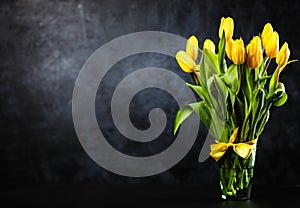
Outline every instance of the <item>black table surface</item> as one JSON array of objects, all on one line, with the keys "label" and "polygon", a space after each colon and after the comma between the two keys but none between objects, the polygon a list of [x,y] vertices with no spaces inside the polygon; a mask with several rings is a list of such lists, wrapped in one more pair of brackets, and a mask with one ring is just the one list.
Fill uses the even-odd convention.
[{"label": "black table surface", "polygon": [[251,199],[244,201],[225,201],[220,198],[220,194],[216,187],[212,187],[196,185],[164,185],[160,184],[146,185],[115,185],[107,184],[103,185],[99,184],[35,184],[37,185],[15,186],[13,185],[0,188],[0,200],[2,204],[6,204],[6,207],[22,207],[35,205],[39,207],[205,207],[228,207],[232,208],[239,207],[244,208],[277,207],[300,208],[300,186],[253,185],[252,190]]}]

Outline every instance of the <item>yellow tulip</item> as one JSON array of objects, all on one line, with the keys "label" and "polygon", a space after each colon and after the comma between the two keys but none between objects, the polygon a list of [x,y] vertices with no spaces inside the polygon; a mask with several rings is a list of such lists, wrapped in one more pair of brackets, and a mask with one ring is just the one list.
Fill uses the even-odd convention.
[{"label": "yellow tulip", "polygon": [[194,60],[196,60],[198,56],[199,47],[198,44],[198,39],[194,36],[190,36],[187,41],[186,46],[186,53]]},{"label": "yellow tulip", "polygon": [[267,23],[264,27],[264,28],[261,35],[262,43],[263,47],[266,48],[267,43],[271,36],[273,32],[273,28],[271,24],[269,23]]},{"label": "yellow tulip", "polygon": [[265,49],[266,55],[270,58],[275,58],[279,50],[279,36],[277,32],[275,32],[277,31],[273,32],[269,38],[269,40],[267,42]]},{"label": "yellow tulip", "polygon": [[282,67],[286,65],[288,61],[290,55],[290,51],[288,45],[288,44],[286,41],[281,48],[276,58],[276,62],[278,65],[278,66]]},{"label": "yellow tulip", "polygon": [[213,52],[214,54],[215,52],[215,45],[213,41],[209,39],[206,39],[205,42],[204,40],[203,49],[209,50]]},{"label": "yellow tulip", "polygon": [[250,42],[247,46],[247,65],[251,68],[256,68],[260,66],[262,62],[263,58],[263,52],[262,48],[261,41],[260,37],[256,36],[250,41]]},{"label": "yellow tulip", "polygon": [[244,63],[246,59],[246,51],[245,49],[243,40],[241,38],[236,40],[235,40],[232,46],[231,55],[232,60],[235,64],[240,65]]},{"label": "yellow tulip", "polygon": [[232,18],[228,17],[226,18],[222,17],[221,20],[219,30],[219,37],[221,40],[223,32],[224,29],[225,35],[226,40],[230,40],[232,38],[234,29],[234,22]]},{"label": "yellow tulip", "polygon": [[189,73],[195,72],[197,66],[195,62],[192,58],[192,57],[188,55],[185,51],[181,50],[176,53],[176,59],[179,65],[184,72]]},{"label": "yellow tulip", "polygon": [[231,39],[227,41],[226,42],[225,50],[226,52],[227,56],[231,61],[232,59],[231,54],[232,46],[234,42],[234,41],[235,40]]}]

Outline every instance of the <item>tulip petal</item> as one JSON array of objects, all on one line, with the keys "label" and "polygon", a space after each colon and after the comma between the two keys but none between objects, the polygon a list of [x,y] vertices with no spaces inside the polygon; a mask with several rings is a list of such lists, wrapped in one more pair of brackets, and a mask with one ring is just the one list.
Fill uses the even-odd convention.
[{"label": "tulip petal", "polygon": [[290,54],[290,52],[287,42],[285,42],[278,53],[278,55],[276,57],[276,63],[281,67],[282,67],[287,64]]},{"label": "tulip petal", "polygon": [[204,49],[209,50],[213,52],[215,55],[215,45],[213,41],[209,39],[207,39],[204,41],[203,48]]},{"label": "tulip petal", "polygon": [[219,37],[221,40],[223,32],[224,29],[226,40],[227,40],[231,39],[233,35],[234,27],[234,22],[232,18],[231,17],[227,17],[227,18],[222,17],[221,20],[219,30]]},{"label": "tulip petal", "polygon": [[194,36],[192,36],[188,38],[186,45],[186,53],[191,57],[192,57],[193,60],[196,60],[198,56],[199,47],[198,44],[198,39]]},{"label": "tulip petal", "polygon": [[186,72],[186,73],[190,73],[194,72],[196,68],[196,64],[194,60],[184,51],[181,50],[176,53],[176,59],[178,63],[182,70]]},{"label": "tulip petal", "polygon": [[269,40],[269,39],[273,32],[273,28],[271,24],[269,23],[267,23],[264,27],[264,28],[261,35],[262,43],[263,47],[266,48],[267,43]]},{"label": "tulip petal", "polygon": [[241,39],[242,38],[235,40],[232,47],[231,56],[232,60],[235,64],[239,65],[243,64],[246,60],[246,51],[245,49],[243,40]]},{"label": "tulip petal", "polygon": [[226,51],[227,56],[231,61],[232,59],[231,54],[232,48],[232,44],[233,46],[234,40],[232,39],[228,39],[230,40],[226,41],[225,51]]},{"label": "tulip petal", "polygon": [[279,49],[279,36],[277,32],[276,31],[272,33],[266,45],[266,55],[271,58],[275,58],[278,53]]},{"label": "tulip petal", "polygon": [[254,68],[256,68],[260,66],[262,62],[263,58],[263,53],[261,43],[261,39],[257,36],[255,36],[250,42],[247,46],[247,63],[248,67],[256,69]]}]

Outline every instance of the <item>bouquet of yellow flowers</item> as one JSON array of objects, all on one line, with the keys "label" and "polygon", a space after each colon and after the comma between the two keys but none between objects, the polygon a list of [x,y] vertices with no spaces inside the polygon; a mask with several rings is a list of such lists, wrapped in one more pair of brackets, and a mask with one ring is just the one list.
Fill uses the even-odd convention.
[{"label": "bouquet of yellow flowers", "polygon": [[[233,40],[234,23],[231,17],[226,18],[222,17],[219,29],[219,40],[217,53],[214,42],[209,39],[205,39],[202,50],[200,50],[198,44],[198,39],[194,36],[189,37],[186,44],[186,50],[181,50],[176,53],[176,60],[183,71],[190,74],[193,80],[194,84],[187,83],[200,97],[202,101],[181,106],[175,118],[174,131],[175,135],[180,125],[192,112],[196,113],[211,135],[216,140],[216,144],[211,145],[211,151],[210,155],[219,163],[220,171],[220,179],[222,198],[227,199],[248,199],[250,195],[254,164],[257,140],[263,131],[265,125],[268,120],[271,106],[281,106],[286,102],[288,97],[283,83],[279,81],[280,75],[285,67],[290,63],[294,61],[289,61],[290,51],[286,41],[279,50],[279,36],[270,23],[265,25],[261,34],[254,36],[250,42],[245,46],[242,38]],[[274,58],[276,65],[275,71],[269,68],[270,63]]]}]

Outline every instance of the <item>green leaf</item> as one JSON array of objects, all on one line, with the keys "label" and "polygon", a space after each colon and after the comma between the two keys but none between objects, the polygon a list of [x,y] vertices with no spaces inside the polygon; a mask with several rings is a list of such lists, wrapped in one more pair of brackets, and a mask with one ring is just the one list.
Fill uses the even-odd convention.
[{"label": "green leaf", "polygon": [[278,107],[283,105],[287,100],[288,99],[288,95],[284,92],[282,92],[279,97],[275,99],[274,104],[274,105]]},{"label": "green leaf", "polygon": [[229,97],[231,99],[228,99],[227,108],[227,118],[230,118],[230,120],[232,123],[233,130],[235,129],[234,127],[236,126],[237,122],[236,118],[235,105],[235,99],[236,101],[235,93],[233,93],[228,87]]},{"label": "green leaf", "polygon": [[209,77],[209,73],[208,75],[209,72],[205,63],[204,53],[202,53],[200,61],[200,84],[203,88],[207,90],[208,89],[207,84],[207,80],[208,78],[206,77]]},{"label": "green leaf", "polygon": [[218,64],[217,59],[218,61],[217,55],[213,53],[209,50],[204,50],[203,53],[204,57],[205,71],[206,69],[209,73],[207,74],[207,78],[209,78],[212,74],[216,74],[219,67],[218,68]]},{"label": "green leaf", "polygon": [[234,111],[234,107],[236,98],[235,93],[228,88],[229,95],[230,97],[231,105],[233,109],[233,113]]},{"label": "green leaf", "polygon": [[221,78],[217,75],[213,75],[209,80],[208,82],[209,90],[209,95],[212,101],[212,109],[210,110],[211,114],[211,121],[213,125],[213,133],[215,134],[215,138],[219,140],[222,139],[222,135],[225,129],[224,128],[226,122],[227,108],[227,101],[229,90]]},{"label": "green leaf", "polygon": [[251,95],[251,100],[252,116],[252,121],[253,121],[257,118],[258,114],[261,110],[261,109],[264,105],[265,101],[265,95],[263,90],[261,89],[257,89],[253,91]]},{"label": "green leaf", "polygon": [[250,137],[254,139],[255,137],[257,126],[257,125],[259,122],[259,120],[263,111],[266,106],[265,104],[266,100],[266,94],[265,90],[258,88],[260,89],[254,90],[251,96],[251,103],[252,113],[251,111],[252,116],[252,120],[251,124],[252,128],[251,127]]},{"label": "green leaf", "polygon": [[225,37],[225,33],[223,29],[222,37],[219,42],[218,47],[218,65],[220,68],[220,72],[223,73],[224,73],[225,69],[224,71],[224,65],[225,49],[225,43],[226,45]]},{"label": "green leaf", "polygon": [[273,95],[275,90],[277,86],[276,87],[277,83],[277,77],[280,69],[281,68],[277,67],[272,76],[269,84],[269,96],[272,96]]},{"label": "green leaf", "polygon": [[279,94],[277,93],[285,92],[285,87],[283,83],[281,82],[279,82],[277,87],[275,91],[274,90],[274,94]]},{"label": "green leaf", "polygon": [[251,127],[249,120],[247,120],[245,127],[244,134],[243,138],[244,136],[244,140],[244,141],[242,142],[247,141],[245,139],[248,138],[249,138],[250,130],[250,125]]},{"label": "green leaf", "polygon": [[242,69],[244,70],[246,75],[246,79],[248,90],[246,90],[250,93],[249,94],[247,98],[250,98],[251,94],[252,90],[253,91],[255,87],[255,81],[254,83],[255,79],[254,77],[255,75],[255,69],[252,69],[246,66]]},{"label": "green leaf", "polygon": [[[211,123],[211,115],[209,107],[206,102],[203,101],[199,103],[198,108],[199,112],[198,116],[200,117],[201,122],[205,125],[208,130],[210,129]],[[212,130],[211,135],[214,136],[214,132]]]},{"label": "green leaf", "polygon": [[206,90],[208,90],[208,80],[213,74],[217,74],[218,67],[217,56],[217,55],[208,50],[204,50],[202,53],[202,55],[200,61],[200,85]]},{"label": "green leaf", "polygon": [[291,60],[286,63],[285,65],[280,68],[280,73],[288,64],[299,61],[296,59],[295,60]]},{"label": "green leaf", "polygon": [[285,91],[285,88],[283,83],[279,82],[277,87],[274,93],[274,95],[279,95],[276,97],[274,97],[273,101],[275,106],[279,107],[280,106],[281,106],[287,101],[288,97],[288,96]]},{"label": "green leaf", "polygon": [[202,101],[201,102],[189,104],[189,107],[193,109],[193,111],[197,114],[201,121],[206,127],[211,135],[215,138],[217,138],[217,130],[214,124],[216,123],[216,120],[214,118],[214,123],[212,123],[212,118],[214,111],[214,110],[209,107],[206,102]]},{"label": "green leaf", "polygon": [[263,59],[262,63],[258,69],[259,69],[258,72],[259,70],[259,75],[260,73],[263,77],[264,75],[265,73],[266,75],[266,70],[264,74],[261,74],[264,70],[266,66],[269,59],[268,55],[267,57],[266,55]]},{"label": "green leaf", "polygon": [[210,102],[209,98],[208,93],[204,88],[200,86],[194,85],[187,83],[185,84],[190,87],[199,95],[202,100],[209,104]]},{"label": "green leaf", "polygon": [[261,81],[259,82],[262,82],[270,78],[272,76],[270,75],[266,76],[263,76],[257,80]]},{"label": "green leaf", "polygon": [[241,70],[241,79],[242,77],[241,84],[241,88],[243,93],[245,105],[247,105],[246,107],[248,110],[248,105],[250,104],[251,96],[252,91],[254,90],[254,86],[252,86],[253,82],[251,72],[252,69],[248,68],[247,66],[241,65],[240,64]]},{"label": "green leaf", "polygon": [[184,120],[190,116],[193,111],[193,109],[187,105],[183,105],[185,106],[181,106],[176,115],[174,125],[174,135],[175,135],[179,127]]},{"label": "green leaf", "polygon": [[259,87],[259,88],[264,89],[265,89],[265,84],[266,84],[268,79],[272,77],[270,75],[268,76],[264,76],[258,79]]},{"label": "green leaf", "polygon": [[259,137],[263,130],[269,118],[270,113],[269,108],[270,110],[271,105],[267,105],[269,106],[266,106],[264,111],[259,122],[257,126],[259,127],[259,128],[256,135],[254,136],[257,138]]},{"label": "green leaf", "polygon": [[234,94],[236,93],[238,85],[238,70],[237,65],[233,64],[232,63],[222,77],[224,82],[231,90]]},{"label": "green leaf", "polygon": [[208,80],[207,82],[208,90],[209,99],[211,103],[212,108],[217,109],[219,108],[217,99],[218,95],[218,92],[214,81],[214,77],[212,75]]},{"label": "green leaf", "polygon": [[219,76],[215,75],[214,78],[214,79],[216,83],[217,88],[219,91],[219,98],[218,96],[219,105],[222,105],[224,112],[226,112],[226,107],[228,94],[229,92],[228,93],[228,89],[227,87],[223,81]]},{"label": "green leaf", "polygon": [[[210,108],[209,108],[208,104],[204,101],[200,101],[200,102],[188,104],[181,106],[176,115],[174,125],[174,136],[178,130],[180,125],[194,112],[197,114],[201,121],[206,127],[208,129],[210,128],[211,120]],[[212,135],[214,135],[214,132],[212,132]]]},{"label": "green leaf", "polygon": [[221,118],[218,116],[219,112],[218,112],[214,109],[210,109],[211,121],[211,125],[209,129],[210,134],[215,138],[220,141],[222,141],[222,139],[229,139],[227,138],[223,138],[221,137],[225,129],[225,125],[226,121],[225,118]]}]

